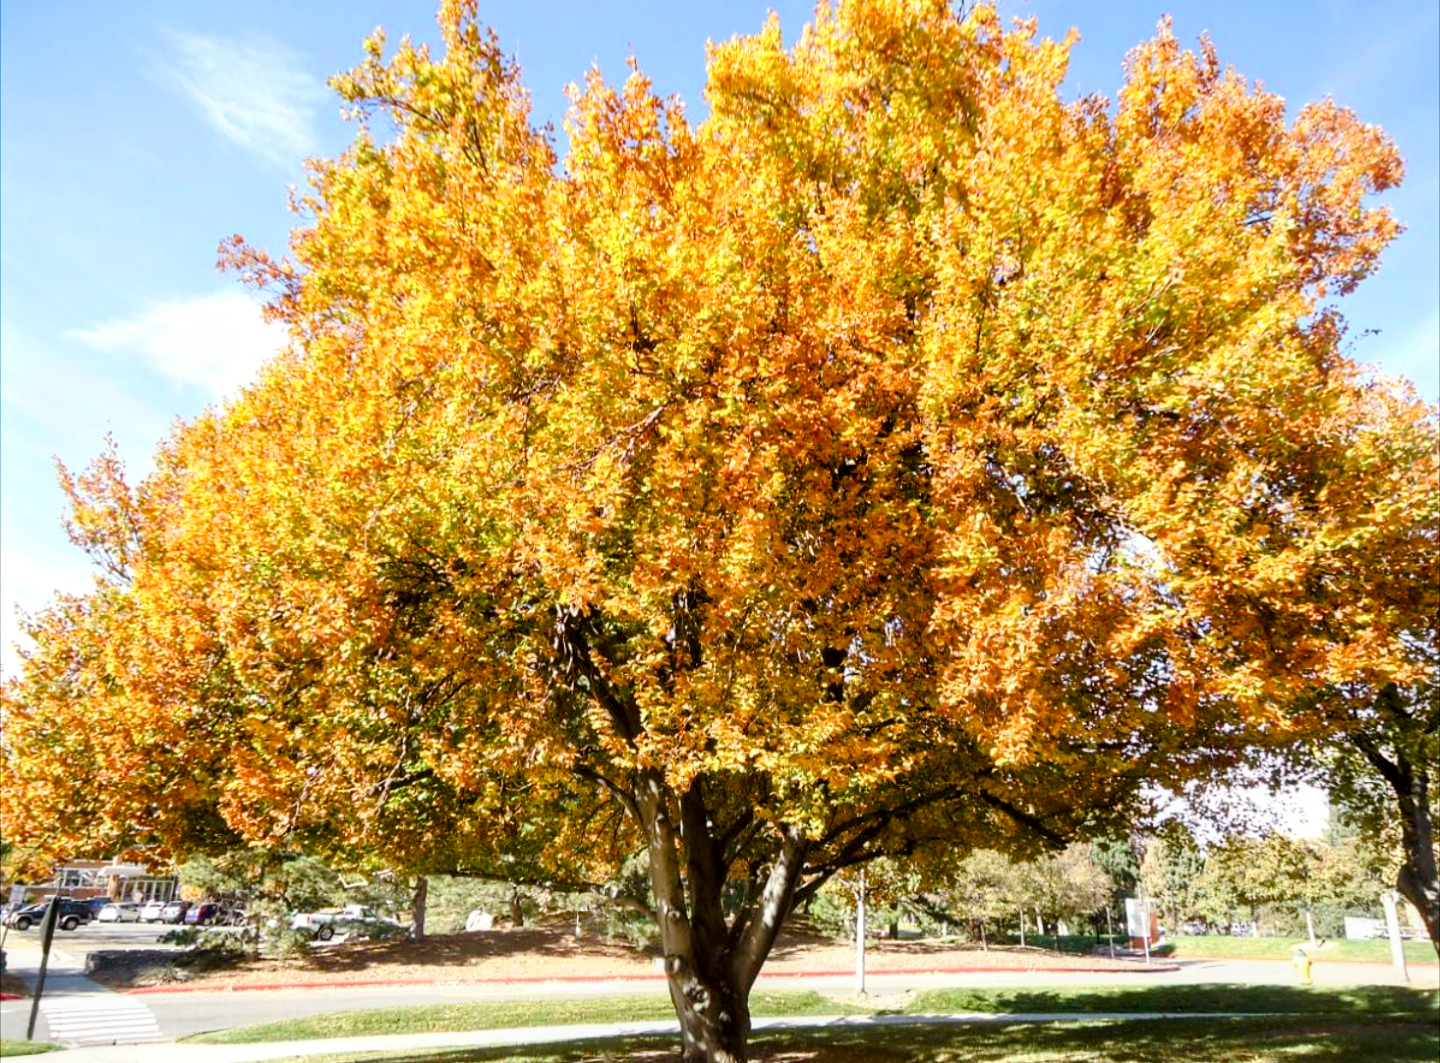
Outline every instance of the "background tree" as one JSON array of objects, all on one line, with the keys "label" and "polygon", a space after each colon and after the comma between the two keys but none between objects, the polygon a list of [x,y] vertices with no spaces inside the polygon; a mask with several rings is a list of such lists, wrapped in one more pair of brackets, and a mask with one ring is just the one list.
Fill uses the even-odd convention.
[{"label": "background tree", "polygon": [[[1369,827],[1358,824],[1344,806],[1332,801],[1329,821],[1310,881],[1310,898],[1317,933],[1332,937],[1344,934],[1344,918],[1348,915],[1376,918],[1382,914],[1381,894],[1394,886],[1398,869],[1404,862],[1399,826],[1393,816],[1377,816],[1385,826],[1377,831],[1374,820]],[[1377,809],[1387,808],[1383,794]]]},{"label": "background tree", "polygon": [[[618,90],[592,74],[573,101],[564,160],[533,126],[518,73],[464,3],[442,5],[443,56],[372,37],[361,65],[334,83],[360,123],[353,148],[314,165],[288,263],[234,242],[225,260],[272,293],[292,345],[243,396],[175,431],[152,478],[132,493],[102,460],[75,489],[74,537],[122,576],[38,618],[26,673],[6,690],[5,803],[97,813],[75,839],[143,838],[176,851],[237,838],[324,854],[350,846],[414,875],[448,867],[597,881],[643,849],[686,1060],[745,1058],[749,990],[787,914],[843,869],[944,844],[1032,853],[1133,821],[1145,778],[1182,779],[1239,758],[1256,736],[1323,736],[1339,690],[1411,689],[1421,681],[1427,496],[1374,457],[1410,456],[1403,476],[1434,482],[1433,420],[1348,364],[1327,298],[1365,277],[1396,225],[1366,198],[1399,180],[1399,161],[1384,135],[1328,101],[1286,120],[1284,103],[1160,32],[1134,52],[1115,106],[1061,98],[1067,49],[980,6],[960,16],[932,0],[861,0],[818,9],[813,27],[788,51],[778,24],[710,50],[707,121],[695,128],[636,71]],[[58,786],[69,756],[95,781],[79,795]],[[65,725],[100,714],[105,727],[79,739]]]},{"label": "background tree", "polygon": [[1312,844],[1275,833],[1258,838],[1237,835],[1229,836],[1207,853],[1204,871],[1199,881],[1206,913],[1211,921],[1228,924],[1236,922],[1238,916],[1251,923],[1257,935],[1263,922],[1276,930],[1290,932],[1303,925],[1303,913],[1310,899],[1310,875],[1318,856]]},{"label": "background tree", "polygon": [[1146,838],[1145,853],[1140,866],[1140,879],[1146,896],[1158,902],[1162,920],[1173,929],[1202,912],[1201,882],[1205,866],[1205,856],[1195,836],[1186,825],[1176,820],[1169,820]]},{"label": "background tree", "polygon": [[1028,880],[1023,867],[999,852],[981,849],[968,853],[959,863],[942,895],[949,910],[957,914],[957,919],[966,918],[973,921],[983,946],[988,949],[987,925],[997,927],[1011,924],[1022,909],[1031,902]]},{"label": "background tree", "polygon": [[[1136,853],[1135,843],[1129,832],[1113,832],[1092,840],[1092,850],[1094,859],[1106,872],[1112,883],[1109,897],[1106,902],[1108,912],[1107,932],[1117,926],[1123,928],[1125,924],[1125,899],[1139,896],[1138,891],[1140,883],[1140,860]],[[1096,928],[1098,937],[1100,925],[1097,917]]]},{"label": "background tree", "polygon": [[1032,862],[1029,868],[1029,892],[1037,911],[1044,917],[1056,939],[1057,949],[1061,922],[1087,918],[1103,908],[1111,896],[1113,881],[1095,859],[1090,844],[1078,843],[1069,846],[1062,852]]}]

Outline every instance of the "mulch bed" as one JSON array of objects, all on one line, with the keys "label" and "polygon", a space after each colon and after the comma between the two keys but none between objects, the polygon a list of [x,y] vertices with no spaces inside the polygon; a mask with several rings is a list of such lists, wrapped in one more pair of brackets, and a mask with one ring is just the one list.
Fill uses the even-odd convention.
[{"label": "mulch bed", "polygon": [[[654,954],[623,942],[608,942],[592,935],[577,940],[568,928],[542,926],[427,936],[425,941],[346,942],[317,947],[293,958],[248,960],[218,968],[197,970],[176,966],[174,955],[108,953],[91,971],[91,977],[117,989],[177,983],[196,988],[218,989],[265,985],[322,985],[380,981],[462,983],[508,980],[519,981],[655,977]],[[979,968],[1000,970],[1057,969],[1134,971],[1144,965],[1103,956],[1074,956],[1033,948],[992,948],[988,951],[929,941],[877,941],[868,947],[867,967],[872,971]],[[797,975],[854,970],[854,944],[802,934],[781,937],[766,965],[764,973]]]}]

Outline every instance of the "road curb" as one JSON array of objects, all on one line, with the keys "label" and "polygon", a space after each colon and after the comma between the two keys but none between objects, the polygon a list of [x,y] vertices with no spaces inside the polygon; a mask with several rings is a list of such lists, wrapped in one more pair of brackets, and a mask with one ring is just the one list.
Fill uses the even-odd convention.
[{"label": "road curb", "polygon": [[[467,979],[461,982],[436,979],[383,979],[356,981],[285,982],[223,985],[181,985],[147,986],[115,990],[128,995],[143,995],[173,993],[230,992],[430,986],[448,986],[589,985],[608,982],[653,982],[664,984],[667,977],[662,973],[636,973],[628,974],[590,975],[565,977],[535,976]],[[1175,964],[1155,964],[1132,970],[1085,967],[980,966],[934,968],[883,968],[867,969],[867,976],[923,976],[997,973],[1002,974],[1030,973],[1041,974],[1117,974],[1169,973],[1181,969]],[[854,970],[822,970],[817,971],[760,973],[760,980],[775,979],[841,978],[854,976]]]}]

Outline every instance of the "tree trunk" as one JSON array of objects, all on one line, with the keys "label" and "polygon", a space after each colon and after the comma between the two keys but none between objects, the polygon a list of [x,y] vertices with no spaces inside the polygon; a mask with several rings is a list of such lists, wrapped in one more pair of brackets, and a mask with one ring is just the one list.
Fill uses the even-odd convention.
[{"label": "tree trunk", "polygon": [[[1435,950],[1440,956],[1440,884],[1429,798],[1430,765],[1422,755],[1414,764],[1398,746],[1388,752],[1364,736],[1353,735],[1349,738],[1391,788],[1398,804],[1405,860],[1397,876],[1396,888],[1419,912]],[[1392,688],[1381,695],[1380,703],[1396,697]]]},{"label": "tree trunk", "polygon": [[1406,858],[1397,875],[1396,888],[1419,912],[1434,948],[1440,957],[1440,875],[1437,871],[1436,852],[1428,799],[1428,779],[1419,771],[1411,774],[1409,794],[1397,794],[1401,813],[1402,840]]},{"label": "tree trunk", "polygon": [[716,838],[699,779],[678,799],[658,772],[643,774],[634,790],[633,811],[647,838],[650,885],[654,894],[669,992],[680,1023],[683,1063],[746,1063],[751,1023],[747,996],[791,908],[807,845],[797,833],[782,827],[780,848],[759,895],[728,925],[720,899],[728,871],[723,842]]},{"label": "tree trunk", "polygon": [[512,925],[517,928],[525,926],[523,908],[521,902],[520,893],[519,889],[513,889],[509,899],[509,908]]},{"label": "tree trunk", "polygon": [[412,924],[410,934],[412,940],[418,942],[425,940],[425,926],[428,890],[428,878],[422,875],[417,877],[416,887],[412,897],[411,908]]},{"label": "tree trunk", "polygon": [[712,970],[707,974],[679,956],[666,956],[666,970],[670,995],[680,1021],[683,1063],[746,1063],[751,1022],[747,992],[740,989],[727,975],[729,955],[723,952],[713,958],[720,970]]}]

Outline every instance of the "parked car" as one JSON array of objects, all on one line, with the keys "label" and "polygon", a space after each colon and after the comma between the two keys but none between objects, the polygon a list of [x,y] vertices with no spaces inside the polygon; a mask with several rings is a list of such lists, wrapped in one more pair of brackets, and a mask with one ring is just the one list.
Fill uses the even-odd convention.
[{"label": "parked car", "polygon": [[163,906],[160,916],[160,922],[171,924],[181,923],[186,913],[191,906],[187,901],[172,900]]},{"label": "parked car", "polygon": [[141,919],[141,906],[131,902],[112,902],[104,907],[97,918],[99,922],[112,922],[116,923],[137,922]]},{"label": "parked car", "polygon": [[211,925],[215,923],[217,915],[222,911],[221,907],[218,903],[204,902],[191,907],[183,914],[183,922],[187,925]]},{"label": "parked car", "polygon": [[165,905],[163,901],[156,900],[145,903],[141,908],[140,913],[140,921],[148,923],[159,922]]},{"label": "parked car", "polygon": [[292,917],[291,929],[306,934],[319,941],[330,941],[338,934],[344,934],[350,937],[391,937],[403,932],[403,926],[398,921],[382,916],[371,908],[356,903],[335,909],[327,909],[306,913],[297,913]]},{"label": "parked car", "polygon": [[188,925],[241,926],[246,924],[247,914],[243,909],[226,907],[216,902],[205,902],[188,908],[183,915],[183,922]]},{"label": "parked car", "polygon": [[[82,925],[91,921],[91,909],[85,902],[69,898],[60,898],[57,916],[57,925],[61,930],[72,931]],[[6,921],[10,927],[22,931],[41,925],[46,917],[50,901],[47,901],[18,908],[9,914]]]}]

